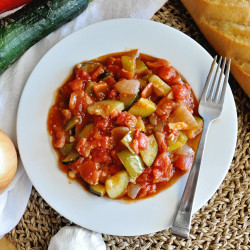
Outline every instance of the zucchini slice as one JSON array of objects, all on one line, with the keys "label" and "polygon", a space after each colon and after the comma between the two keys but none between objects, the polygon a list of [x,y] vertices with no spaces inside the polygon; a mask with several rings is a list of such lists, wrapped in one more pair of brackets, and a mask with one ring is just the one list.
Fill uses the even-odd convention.
[{"label": "zucchini slice", "polygon": [[72,151],[74,144],[75,143],[68,143],[64,145],[64,147],[60,149],[61,153],[66,156],[67,155]]},{"label": "zucchini slice", "polygon": [[149,77],[149,81],[153,83],[154,88],[163,96],[166,96],[172,89],[169,85],[162,80],[161,79],[161,78],[156,75],[153,75]]},{"label": "zucchini slice", "polygon": [[135,70],[136,63],[135,59],[129,56],[124,55],[124,56],[121,57],[122,66],[125,70],[130,72],[134,74]]},{"label": "zucchini slice", "polygon": [[145,63],[139,59],[136,59],[136,68],[135,72],[138,74],[140,74],[147,70],[148,70],[148,69]]},{"label": "zucchini slice", "polygon": [[153,163],[157,155],[158,151],[158,145],[154,135],[153,134],[148,137],[149,139],[149,143],[148,147],[144,150],[140,150],[140,154],[142,158],[142,159],[147,166],[150,167]]},{"label": "zucchini slice", "polygon": [[121,142],[128,148],[131,153],[135,154],[135,152],[130,145],[130,144],[133,140],[134,135],[134,131],[130,131],[122,138]]},{"label": "zucchini slice", "polygon": [[80,155],[74,148],[66,157],[62,162],[63,165],[69,165],[75,161],[80,157]]},{"label": "zucchini slice", "polygon": [[128,110],[139,98],[139,93],[138,93],[134,95],[132,95],[120,94],[120,101],[124,103],[125,107],[125,110]]},{"label": "zucchini slice", "polygon": [[83,138],[87,138],[93,133],[94,129],[94,124],[92,123],[88,123],[90,124],[85,125],[81,132],[79,133],[78,137],[79,139]]},{"label": "zucchini slice", "polygon": [[101,184],[97,184],[95,185],[89,185],[88,188],[91,193],[95,195],[100,197],[104,196],[104,195],[106,192],[105,186]]},{"label": "zucchini slice", "polygon": [[104,100],[95,103],[87,107],[87,110],[89,114],[94,115],[100,115],[105,118],[108,118],[112,112],[116,111],[120,111],[124,110],[124,103],[116,100]]},{"label": "zucchini slice", "polygon": [[65,124],[64,128],[66,132],[70,130],[71,129],[76,126],[78,119],[76,116],[74,116]]},{"label": "zucchini slice", "polygon": [[137,129],[141,132],[146,132],[146,129],[143,119],[140,117],[137,118],[137,122],[135,128],[136,129]]},{"label": "zucchini slice", "polygon": [[92,61],[94,62],[85,62],[81,63],[81,67],[80,68],[84,69],[86,72],[91,74],[92,73],[99,67],[103,65],[102,64],[98,62]]},{"label": "zucchini slice", "polygon": [[124,150],[122,151],[121,151],[117,154],[119,158],[128,172],[129,174],[132,178],[136,178],[142,173],[144,169],[144,165],[142,159],[136,154],[131,153],[129,150]]},{"label": "zucchini slice", "polygon": [[125,190],[126,189],[129,182],[129,175],[127,171],[123,170],[124,171],[121,171],[109,178],[105,181],[105,185],[106,191],[108,195],[111,199],[114,199],[121,195]]},{"label": "zucchini slice", "polygon": [[179,134],[179,136],[176,142],[171,145],[169,145],[167,149],[168,151],[172,151],[177,149],[183,146],[187,142],[188,138],[186,134],[184,132],[180,131]]},{"label": "zucchini slice", "polygon": [[156,109],[156,105],[155,103],[148,99],[142,98],[140,98],[138,102],[137,102],[127,111],[136,116],[146,117],[152,114]]}]

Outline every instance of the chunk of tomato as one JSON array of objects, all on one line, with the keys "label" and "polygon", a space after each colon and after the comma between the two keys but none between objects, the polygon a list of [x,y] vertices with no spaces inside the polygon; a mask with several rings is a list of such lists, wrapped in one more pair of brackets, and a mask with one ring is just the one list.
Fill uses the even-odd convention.
[{"label": "chunk of tomato", "polygon": [[181,170],[187,171],[190,170],[193,164],[194,156],[189,156],[179,155],[177,159],[176,159],[174,163],[175,167]]},{"label": "chunk of tomato", "polygon": [[159,77],[163,80],[170,85],[171,85],[171,80],[176,77],[176,72],[174,68],[170,66],[161,66],[157,71]]},{"label": "chunk of tomato", "polygon": [[101,171],[97,168],[97,164],[91,160],[89,159],[88,159],[83,162],[83,163],[78,166],[78,171],[79,171],[81,176],[85,181],[91,185],[95,185],[98,184],[101,173]]}]

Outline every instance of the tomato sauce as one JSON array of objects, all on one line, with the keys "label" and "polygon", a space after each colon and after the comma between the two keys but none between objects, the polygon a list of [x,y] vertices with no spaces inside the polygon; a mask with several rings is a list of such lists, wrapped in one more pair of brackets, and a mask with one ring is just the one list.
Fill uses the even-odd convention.
[{"label": "tomato sauce", "polygon": [[58,163],[61,170],[67,174],[70,180],[77,180],[83,186],[95,195],[101,196],[105,195],[113,199],[136,200],[152,196],[169,187],[191,168],[195,153],[197,149],[203,124],[202,120],[198,114],[198,103],[190,86],[167,60],[162,59],[139,53],[138,49],[129,51],[110,54],[88,61],[77,64],[70,75],[57,91],[54,103],[49,111],[47,124],[49,133],[52,138],[52,144],[58,155]]}]

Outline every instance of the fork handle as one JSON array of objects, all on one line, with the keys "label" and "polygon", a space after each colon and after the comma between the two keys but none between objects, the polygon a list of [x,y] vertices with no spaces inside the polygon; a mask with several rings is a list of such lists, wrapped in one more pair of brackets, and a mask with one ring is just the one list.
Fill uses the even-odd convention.
[{"label": "fork handle", "polygon": [[211,121],[208,121],[204,120],[203,130],[199,144],[198,149],[196,153],[192,168],[191,169],[189,175],[181,201],[172,227],[171,228],[170,233],[173,235],[184,238],[188,238],[190,229],[192,212],[193,203],[197,184],[199,173],[201,163],[207,135],[208,130],[211,123]]}]

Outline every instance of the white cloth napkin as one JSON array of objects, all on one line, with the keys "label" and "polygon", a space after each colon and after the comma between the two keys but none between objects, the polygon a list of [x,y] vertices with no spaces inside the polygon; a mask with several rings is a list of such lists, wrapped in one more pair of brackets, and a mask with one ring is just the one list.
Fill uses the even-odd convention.
[{"label": "white cloth napkin", "polygon": [[[18,105],[21,94],[27,80],[30,74],[40,59],[50,48],[67,35],[87,25],[101,21],[110,19],[127,17],[136,18],[150,19],[154,14],[167,0],[93,0],[82,14],[72,21],[51,34],[39,42],[31,48],[16,62],[6,71],[0,77],[0,129],[10,136],[17,147],[16,130],[16,121]],[[22,216],[28,201],[31,190],[31,185],[23,168],[19,158],[19,170],[22,174],[17,175],[15,179],[16,183],[13,188],[0,195],[0,237],[11,230],[18,222]],[[74,230],[75,235],[79,235],[84,234],[84,240],[88,237],[91,241],[91,237],[96,234],[83,229]],[[49,249],[92,249],[90,248],[70,248],[72,241],[68,242],[69,246],[60,248],[60,244],[55,248]],[[69,229],[60,231],[60,234],[68,235]],[[55,235],[51,242],[55,242],[60,238]],[[65,237],[65,240],[69,238]]]}]

